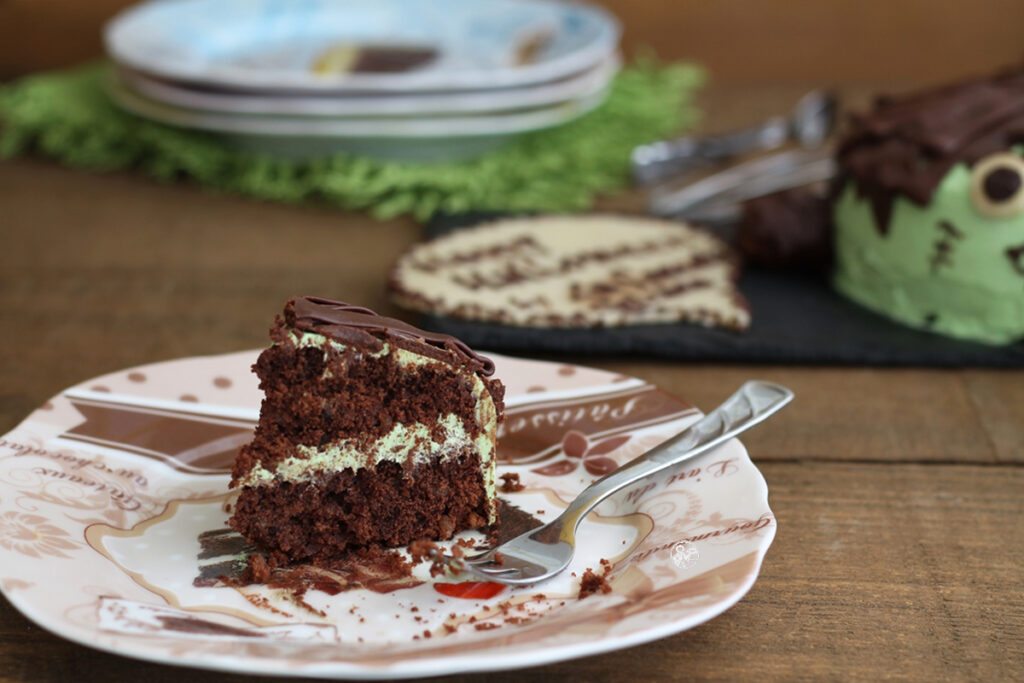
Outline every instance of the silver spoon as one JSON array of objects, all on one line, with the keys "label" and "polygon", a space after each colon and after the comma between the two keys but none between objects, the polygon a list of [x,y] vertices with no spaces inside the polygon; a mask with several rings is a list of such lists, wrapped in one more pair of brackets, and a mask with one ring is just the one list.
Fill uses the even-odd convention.
[{"label": "silver spoon", "polygon": [[724,162],[744,154],[775,149],[790,141],[798,142],[802,147],[814,147],[821,144],[830,134],[836,119],[836,97],[827,91],[816,90],[803,95],[789,115],[772,117],[757,125],[723,134],[698,137],[691,136],[657,142],[635,148],[632,154],[632,173],[637,185],[650,185],[699,167]]},{"label": "silver spoon", "polygon": [[655,473],[700,455],[764,420],[790,402],[794,396],[790,390],[780,385],[762,381],[748,381],[720,406],[678,434],[590,485],[556,519],[541,527],[525,533],[481,554],[465,558],[451,558],[440,554],[436,556],[455,572],[467,571],[482,579],[513,585],[532,584],[554,576],[566,568],[572,559],[575,548],[575,531],[588,512],[611,495]]}]

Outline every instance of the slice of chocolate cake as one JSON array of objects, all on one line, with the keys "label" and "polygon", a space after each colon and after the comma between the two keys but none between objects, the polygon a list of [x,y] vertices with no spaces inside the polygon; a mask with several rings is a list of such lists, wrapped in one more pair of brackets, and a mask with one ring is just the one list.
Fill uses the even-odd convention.
[{"label": "slice of chocolate cake", "polygon": [[253,442],[241,449],[234,464],[231,485],[239,493],[230,525],[279,564],[296,561],[321,561],[353,548],[403,545],[417,539],[449,539],[458,531],[496,523],[495,436],[503,408],[504,385],[490,377],[495,366],[452,336],[430,333],[359,307],[319,298],[301,297],[290,300],[271,331],[272,346],[261,353],[254,367],[265,393]]}]

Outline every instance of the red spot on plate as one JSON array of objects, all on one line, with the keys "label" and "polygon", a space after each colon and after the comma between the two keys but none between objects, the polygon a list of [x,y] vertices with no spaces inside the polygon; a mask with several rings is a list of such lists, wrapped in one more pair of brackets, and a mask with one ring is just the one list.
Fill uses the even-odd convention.
[{"label": "red spot on plate", "polygon": [[446,583],[440,582],[434,584],[434,589],[438,592],[449,597],[465,599],[489,599],[498,595],[505,589],[505,585],[495,582],[474,582]]}]

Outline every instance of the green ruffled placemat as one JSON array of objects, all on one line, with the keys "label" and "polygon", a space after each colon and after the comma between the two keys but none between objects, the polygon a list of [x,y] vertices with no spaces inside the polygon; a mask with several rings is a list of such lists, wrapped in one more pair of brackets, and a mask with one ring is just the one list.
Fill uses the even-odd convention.
[{"label": "green ruffled placemat", "polygon": [[568,211],[589,208],[595,195],[620,189],[629,182],[629,153],[634,146],[677,133],[693,123],[697,114],[691,96],[703,81],[703,70],[690,64],[659,64],[647,59],[624,69],[616,78],[607,103],[581,118],[558,128],[532,133],[474,160],[436,164],[419,164],[372,160],[347,154],[309,161],[282,160],[232,149],[210,134],[177,129],[128,115],[111,104],[104,91],[105,64],[94,64],[71,70],[34,75],[0,88],[0,157],[8,158],[32,150],[68,165],[96,170],[137,169],[162,180],[186,178],[213,189],[284,202],[318,199],[346,209],[367,210],[381,219],[409,212],[421,221],[438,212],[453,213],[475,210],[527,210]]}]

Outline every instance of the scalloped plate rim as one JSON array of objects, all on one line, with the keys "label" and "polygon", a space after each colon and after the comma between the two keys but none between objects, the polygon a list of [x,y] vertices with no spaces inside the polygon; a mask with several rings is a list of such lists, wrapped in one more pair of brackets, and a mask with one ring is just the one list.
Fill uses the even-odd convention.
[{"label": "scalloped plate rim", "polygon": [[[479,672],[512,670],[564,661],[633,647],[680,633],[715,618],[732,607],[747,594],[759,577],[765,556],[776,535],[778,523],[768,501],[769,491],[766,480],[741,442],[734,439],[757,486],[758,500],[771,517],[772,523],[763,527],[766,533],[757,537],[757,548],[742,557],[755,554],[752,569],[725,599],[703,608],[689,617],[656,625],[625,636],[614,636],[581,643],[562,644],[538,650],[532,657],[524,658],[521,652],[501,652],[500,648],[490,647],[462,657],[436,656],[403,660],[399,657],[392,666],[372,666],[336,661],[314,663],[303,669],[268,666],[273,662],[288,661],[272,657],[214,655],[210,657],[165,654],[145,650],[129,651],[123,643],[104,643],[103,638],[122,638],[131,641],[133,636],[122,634],[106,634],[98,630],[75,629],[62,622],[55,623],[39,612],[34,604],[0,582],[0,592],[21,614],[40,627],[59,637],[89,648],[124,657],[161,664],[235,673],[266,675],[289,675],[314,678],[363,679],[373,680]],[[51,400],[58,398],[66,391],[117,373],[131,373],[162,365],[195,360],[210,360],[245,354],[256,355],[261,349],[186,357],[132,366],[83,381],[54,395]],[[0,439],[16,433],[31,420],[31,414]],[[567,364],[547,361],[525,361],[555,367]],[[493,358],[503,358],[502,354],[488,353]],[[174,636],[156,636],[169,641]],[[299,650],[304,646],[297,642],[294,647]]]}]

